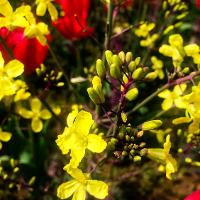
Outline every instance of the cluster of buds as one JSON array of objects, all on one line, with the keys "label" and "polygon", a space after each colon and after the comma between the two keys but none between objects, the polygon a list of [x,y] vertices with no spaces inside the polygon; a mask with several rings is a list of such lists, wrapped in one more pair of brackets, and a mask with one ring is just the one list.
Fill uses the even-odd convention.
[{"label": "cluster of buds", "polygon": [[162,125],[162,121],[158,120],[153,120],[145,122],[144,123],[133,129],[130,125],[126,126],[124,125],[120,127],[118,135],[116,138],[111,138],[110,143],[109,141],[109,146],[114,153],[115,157],[116,157],[122,160],[127,159],[128,159],[134,162],[137,162],[141,160],[142,156],[146,155],[147,151],[146,146],[146,142],[142,141],[142,137],[144,133],[144,131],[147,131],[155,129],[161,126]]},{"label": "cluster of buds", "polygon": [[[88,92],[89,96],[94,103],[98,105],[105,103],[105,98],[103,92],[103,86],[102,81],[105,80],[113,86],[110,80],[117,80],[120,85],[119,90],[121,94],[121,100],[125,98],[129,101],[135,100],[139,92],[137,88],[136,84],[141,81],[154,81],[157,77],[157,73],[154,71],[149,73],[149,68],[145,67],[140,64],[140,57],[133,59],[133,54],[130,52],[125,53],[122,51],[117,54],[113,54],[110,50],[105,50],[105,58],[107,63],[100,59],[96,60],[96,68],[97,76],[93,77],[92,82],[92,87],[88,88]],[[123,103],[120,100],[119,103]]]},{"label": "cluster of buds", "polygon": [[179,26],[183,23],[180,21],[188,15],[188,7],[186,3],[180,0],[164,0],[162,6],[164,13],[164,18],[169,20],[170,17],[173,18],[173,24],[172,24],[167,27],[166,28],[163,33],[166,34],[170,31],[175,29],[176,28],[181,27]]}]

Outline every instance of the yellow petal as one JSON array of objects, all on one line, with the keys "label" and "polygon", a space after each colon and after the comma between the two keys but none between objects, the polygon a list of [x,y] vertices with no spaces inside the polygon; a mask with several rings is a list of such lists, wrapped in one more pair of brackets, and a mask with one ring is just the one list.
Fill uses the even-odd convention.
[{"label": "yellow petal", "polygon": [[107,143],[103,140],[101,136],[93,134],[89,134],[88,137],[88,144],[87,148],[91,151],[96,153],[100,153],[105,150],[105,149],[107,145]]},{"label": "yellow petal", "polygon": [[0,70],[2,70],[4,66],[4,61],[1,51],[0,53]]},{"label": "yellow petal", "polygon": [[171,122],[176,125],[178,124],[187,123],[191,122],[191,118],[185,117],[180,117],[175,119]]},{"label": "yellow petal", "polygon": [[89,131],[94,121],[92,119],[92,115],[88,112],[84,111],[80,111],[77,116],[74,122],[73,128],[74,127],[76,131],[77,129],[77,134],[84,135],[88,135],[89,133]]},{"label": "yellow petal", "polygon": [[5,72],[7,73],[9,77],[14,78],[22,74],[24,70],[24,65],[19,61],[17,60],[13,60],[9,62],[5,67]]},{"label": "yellow petal", "polygon": [[38,98],[34,98],[32,100],[31,98],[30,104],[31,106],[31,110],[34,112],[39,112],[41,108],[42,105],[40,100]]},{"label": "yellow petal", "polygon": [[176,172],[177,170],[177,163],[175,159],[173,157],[169,156],[166,162],[166,177],[171,180],[172,179],[171,174]]},{"label": "yellow petal", "polygon": [[52,22],[53,21],[57,20],[58,16],[58,13],[55,7],[52,3],[49,3],[48,6],[48,10],[51,17]]},{"label": "yellow petal", "polygon": [[46,12],[47,8],[47,4],[43,2],[42,2],[40,3],[39,3],[38,7],[37,5],[36,14],[39,16],[44,16]]},{"label": "yellow petal", "polygon": [[69,174],[75,179],[81,183],[84,184],[86,183],[87,178],[83,172],[78,168],[74,168],[70,165],[69,164],[65,166],[64,169],[65,170],[66,170],[68,174]]},{"label": "yellow petal", "polygon": [[162,125],[162,121],[160,120],[152,120],[150,121],[144,122],[142,125],[142,130],[150,130],[158,128]]},{"label": "yellow petal", "polygon": [[33,118],[31,124],[32,130],[37,133],[41,131],[43,127],[43,124],[41,120],[37,118]]},{"label": "yellow petal", "polygon": [[170,99],[165,99],[162,103],[162,108],[163,110],[167,110],[171,108],[173,104],[173,100],[169,98]]},{"label": "yellow petal", "polygon": [[89,194],[99,199],[104,199],[108,194],[108,185],[105,183],[101,181],[93,180],[88,180],[87,183],[86,189]]},{"label": "yellow petal", "polygon": [[171,92],[167,89],[158,94],[159,97],[162,98],[169,98],[171,94]]},{"label": "yellow petal", "polygon": [[0,14],[4,16],[8,16],[12,15],[13,11],[13,10],[8,0],[1,0],[0,3]]},{"label": "yellow petal", "polygon": [[47,109],[43,109],[40,114],[40,116],[41,118],[46,120],[51,118],[52,115],[51,114]]},{"label": "yellow petal", "polygon": [[184,48],[185,52],[187,56],[192,56],[199,53],[200,50],[198,45],[196,44],[188,44],[190,45],[186,45]]},{"label": "yellow petal", "polygon": [[69,152],[69,148],[70,150],[74,145],[76,140],[76,136],[75,134],[71,134],[71,132],[69,128],[65,128],[63,133],[59,135],[58,136],[58,140],[57,138],[56,142],[58,146],[62,152],[63,154],[67,154]]},{"label": "yellow petal", "polygon": [[183,44],[183,39],[181,35],[179,34],[172,34],[174,35],[170,35],[169,40],[169,44],[172,46],[177,47],[181,47]]},{"label": "yellow petal", "polygon": [[85,200],[86,196],[86,192],[84,187],[85,186],[81,185],[79,187],[74,193],[72,200]]},{"label": "yellow petal", "polygon": [[0,141],[0,151],[2,148],[2,143]]},{"label": "yellow petal", "polygon": [[167,155],[170,151],[171,147],[170,135],[167,135],[166,140],[166,142],[164,144],[164,151]]},{"label": "yellow petal", "polygon": [[187,84],[182,84],[180,85],[176,85],[173,90],[173,94],[174,93],[180,96],[180,94],[181,96],[186,89],[187,88]]},{"label": "yellow petal", "polygon": [[4,142],[7,142],[11,139],[12,135],[10,132],[1,131],[0,134],[0,140]]},{"label": "yellow petal", "polygon": [[78,147],[80,148],[75,148],[71,149],[71,154],[70,152],[71,159],[69,164],[74,168],[77,168],[82,160],[85,154],[85,148],[82,148]]},{"label": "yellow petal", "polygon": [[61,199],[65,199],[69,197],[77,190],[80,185],[81,184],[76,181],[77,180],[72,180],[70,181],[69,181],[60,185],[57,190],[57,196]]},{"label": "yellow petal", "polygon": [[29,119],[33,117],[33,115],[32,111],[30,111],[24,108],[20,107],[18,110],[18,113],[24,118]]}]

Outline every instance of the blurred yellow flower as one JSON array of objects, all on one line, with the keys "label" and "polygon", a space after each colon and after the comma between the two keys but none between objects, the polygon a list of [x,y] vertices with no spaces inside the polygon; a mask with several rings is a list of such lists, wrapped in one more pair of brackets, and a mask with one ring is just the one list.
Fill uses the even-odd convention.
[{"label": "blurred yellow flower", "polygon": [[18,109],[18,113],[24,118],[28,119],[32,119],[31,126],[33,131],[37,133],[38,132],[40,132],[43,128],[43,123],[41,119],[46,120],[50,119],[52,115],[51,114],[47,109],[42,109],[42,105],[40,100],[37,98],[33,98],[30,100],[30,104],[31,110],[28,110],[22,107],[19,107]]},{"label": "blurred yellow flower", "polygon": [[53,21],[57,20],[58,16],[58,13],[55,7],[52,2],[55,0],[36,0],[37,7],[36,12],[37,15],[40,16],[44,16],[47,10],[48,10],[49,13],[51,17],[52,22]]}]

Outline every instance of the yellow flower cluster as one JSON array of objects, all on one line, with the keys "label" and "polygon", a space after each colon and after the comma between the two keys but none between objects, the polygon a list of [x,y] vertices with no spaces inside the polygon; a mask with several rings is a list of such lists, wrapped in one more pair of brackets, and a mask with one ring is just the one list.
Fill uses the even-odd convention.
[{"label": "yellow flower cluster", "polygon": [[188,129],[188,142],[190,142],[191,138],[193,135],[194,134],[199,134],[200,130],[199,128],[200,126],[200,84],[197,86],[193,86],[192,88],[192,92],[181,97],[182,102],[179,106],[179,108],[185,109],[186,113],[185,117],[180,117],[173,120],[174,125],[175,124],[190,123]]},{"label": "yellow flower cluster", "polygon": [[67,182],[62,184],[58,187],[57,194],[59,198],[64,199],[70,197],[73,193],[73,200],[84,200],[86,197],[86,190],[90,194],[96,197],[96,198],[103,199],[107,196],[108,192],[108,188],[107,184],[101,181],[93,180],[92,181],[89,174],[84,174],[78,167],[80,163],[85,155],[86,149],[90,150],[92,152],[96,153],[100,153],[104,151],[107,145],[107,143],[103,140],[101,136],[89,132],[94,122],[90,113],[82,110],[79,113],[77,107],[74,107],[73,111],[68,115],[67,120],[67,126],[62,134],[58,136],[56,142],[63,154],[68,154],[70,150],[70,154],[71,158],[69,163],[63,168],[72,176],[73,180]]},{"label": "yellow flower cluster", "polygon": [[183,40],[182,36],[179,34],[174,34],[169,36],[169,45],[165,44],[163,45],[159,48],[159,52],[165,56],[171,57],[173,62],[173,64],[177,71],[180,71],[181,69],[181,65],[184,60],[185,55],[186,56],[191,57],[193,58],[193,62],[199,67],[200,63],[200,49],[198,45],[196,44],[189,44],[185,46],[183,46],[184,41]]},{"label": "yellow flower cluster", "polygon": [[45,45],[47,41],[45,36],[49,34],[48,25],[42,22],[37,23],[35,18],[32,12],[31,11],[31,7],[28,5],[23,5],[19,7],[14,11],[8,0],[0,0],[0,16],[1,14],[0,21],[0,28],[5,27],[9,29],[10,30],[12,30],[18,27],[25,28],[25,33],[24,31],[25,36],[29,37],[30,38],[37,38],[43,46],[44,45]]},{"label": "yellow flower cluster", "polygon": [[24,66],[20,61],[16,60],[17,59],[12,60],[5,65],[4,64],[4,60],[0,51],[0,93],[0,100],[5,97],[15,95],[14,100],[15,101],[16,101],[28,98],[30,95],[31,94],[26,91],[27,87],[26,85],[23,81],[19,80],[16,80],[15,78],[21,75],[23,75],[22,74],[24,70]]},{"label": "yellow flower cluster", "polygon": [[177,170],[177,163],[175,159],[174,159],[170,153],[169,153],[171,148],[170,135],[167,135],[166,140],[166,142],[164,144],[164,148],[149,148],[147,152],[147,156],[151,159],[159,162],[165,165],[166,175],[166,176],[168,179],[172,179],[171,174],[176,172]]},{"label": "yellow flower cluster", "polygon": [[148,47],[152,48],[153,47],[156,40],[158,39],[159,35],[155,33],[153,34],[151,34],[151,33],[155,27],[155,23],[141,22],[138,28],[135,29],[135,35],[136,35],[141,38],[145,38],[140,41],[140,45],[144,47]]}]

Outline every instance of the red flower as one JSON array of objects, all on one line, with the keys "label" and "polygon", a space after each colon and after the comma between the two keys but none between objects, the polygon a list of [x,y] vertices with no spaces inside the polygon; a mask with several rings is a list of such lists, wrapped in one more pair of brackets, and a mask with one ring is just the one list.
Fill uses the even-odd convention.
[{"label": "red flower", "polygon": [[184,200],[200,200],[200,190],[198,190],[194,192],[185,198]]},{"label": "red flower", "polygon": [[[48,50],[48,46],[42,46],[39,41],[35,38],[30,39],[24,36],[23,29],[19,28],[14,30],[10,32],[5,28],[1,28],[0,31],[0,37],[2,37],[5,42],[7,46],[12,52],[14,57],[23,63],[25,67],[25,73],[28,74],[32,73],[33,71],[43,63],[46,57]],[[8,54],[4,47],[0,43],[0,50],[2,53],[5,60],[7,61],[10,59]]]},{"label": "red flower", "polygon": [[200,9],[200,0],[196,0],[195,3],[197,8]]},{"label": "red flower", "polygon": [[64,16],[60,18],[56,21],[53,24],[60,33],[66,38],[70,40],[75,40],[83,38],[90,36],[93,32],[93,28],[88,27],[87,22],[88,12],[90,4],[90,0],[57,0],[57,3],[59,3],[64,13]]}]

